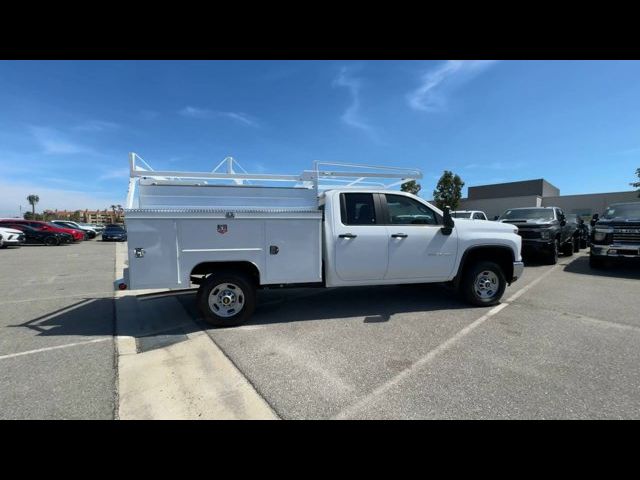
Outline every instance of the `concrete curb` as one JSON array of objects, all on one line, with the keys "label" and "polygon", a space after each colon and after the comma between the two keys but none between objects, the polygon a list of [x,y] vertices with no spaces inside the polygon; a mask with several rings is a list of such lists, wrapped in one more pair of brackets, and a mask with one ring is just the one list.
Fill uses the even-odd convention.
[{"label": "concrete curb", "polygon": [[[179,318],[176,324],[181,325],[189,322],[193,331],[186,334],[187,340],[141,353],[137,352],[136,331],[145,336],[161,333],[143,329],[150,324],[144,315],[156,313],[148,302],[140,302],[135,294],[151,293],[162,290],[129,291],[125,290],[115,292],[117,371],[117,396],[118,402],[116,418],[121,419],[278,419],[277,415],[249,382],[206,333],[197,328],[184,311],[185,319]],[[121,278],[127,255],[126,243],[117,243],[116,247],[115,278]],[[180,313],[181,308],[163,310],[172,322]]]}]

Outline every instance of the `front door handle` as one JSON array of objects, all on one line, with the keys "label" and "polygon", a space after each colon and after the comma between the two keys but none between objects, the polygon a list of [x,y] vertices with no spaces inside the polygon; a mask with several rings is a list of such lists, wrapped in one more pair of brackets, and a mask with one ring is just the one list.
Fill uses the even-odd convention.
[{"label": "front door handle", "polygon": [[346,233],[348,234],[341,234],[340,233],[339,238],[345,238],[352,239],[357,237],[358,236],[350,233]]},{"label": "front door handle", "polygon": [[408,237],[408,234],[401,233],[391,234],[391,238],[404,238]]}]

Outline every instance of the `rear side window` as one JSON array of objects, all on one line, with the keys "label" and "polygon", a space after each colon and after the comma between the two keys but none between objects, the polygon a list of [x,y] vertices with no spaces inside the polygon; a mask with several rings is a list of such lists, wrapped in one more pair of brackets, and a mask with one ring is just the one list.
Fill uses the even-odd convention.
[{"label": "rear side window", "polygon": [[373,194],[361,193],[346,193],[341,195],[341,219],[343,224],[348,225],[373,225],[377,223],[376,218]]},{"label": "rear side window", "polygon": [[389,216],[390,224],[411,224],[434,225],[438,223],[434,212],[423,204],[411,198],[399,195],[393,195],[387,194],[386,199]]}]

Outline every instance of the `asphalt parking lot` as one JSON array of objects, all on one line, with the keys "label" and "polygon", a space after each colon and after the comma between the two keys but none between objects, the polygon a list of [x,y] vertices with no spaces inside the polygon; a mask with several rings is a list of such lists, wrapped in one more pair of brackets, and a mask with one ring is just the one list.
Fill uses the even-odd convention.
[{"label": "asphalt parking lot", "polygon": [[[187,335],[204,330],[281,419],[374,418],[426,419],[433,418],[549,418],[640,418],[640,269],[634,265],[593,272],[588,265],[588,255],[584,252],[560,260],[556,267],[528,264],[523,278],[507,289],[501,306],[490,308],[471,308],[447,288],[437,285],[384,286],[343,289],[292,289],[260,291],[258,309],[249,324],[238,328],[208,329],[196,314],[193,292],[143,299],[138,321],[152,332],[135,339],[138,352],[184,341]],[[115,245],[96,241],[62,247],[26,247],[1,251],[0,397],[2,418],[113,418],[117,411],[113,290]]]},{"label": "asphalt parking lot", "polygon": [[114,271],[114,244],[92,240],[78,244],[50,247],[35,245],[0,250],[0,406],[0,419],[113,419],[116,406],[115,387],[116,372],[113,335],[114,327],[113,283]]},{"label": "asphalt parking lot", "polygon": [[[471,308],[457,298],[456,294],[436,285],[423,285],[323,290],[286,290],[261,292],[261,305],[250,325],[236,329],[208,329],[208,333],[241,370],[282,418],[473,418],[640,418],[640,399],[640,269],[620,266],[594,275],[588,265],[588,256],[583,252],[560,260],[557,266],[528,265],[523,278],[507,289],[502,306],[490,317],[491,308]],[[180,300],[195,318],[192,299],[181,295]]]}]

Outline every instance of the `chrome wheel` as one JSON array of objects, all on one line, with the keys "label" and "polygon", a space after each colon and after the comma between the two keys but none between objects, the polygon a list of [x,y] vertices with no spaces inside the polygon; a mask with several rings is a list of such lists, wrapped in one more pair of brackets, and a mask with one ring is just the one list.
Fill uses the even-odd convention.
[{"label": "chrome wheel", "polygon": [[489,299],[495,296],[499,289],[499,280],[497,275],[493,272],[489,270],[484,270],[477,275],[474,284],[475,293],[482,299]]},{"label": "chrome wheel", "polygon": [[208,300],[209,306],[212,312],[221,317],[227,318],[237,315],[242,309],[245,302],[245,295],[241,288],[237,285],[232,283],[221,283],[213,288],[210,293]]}]

